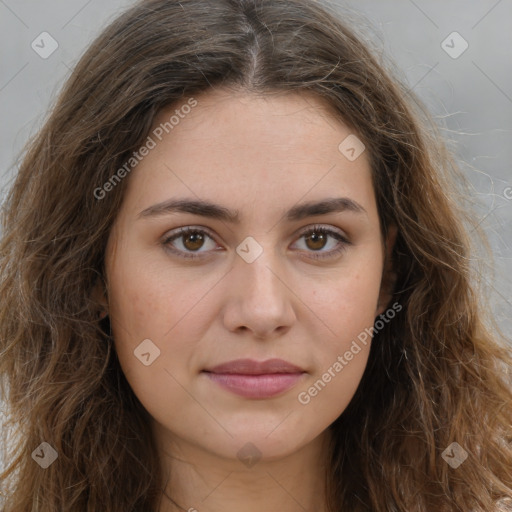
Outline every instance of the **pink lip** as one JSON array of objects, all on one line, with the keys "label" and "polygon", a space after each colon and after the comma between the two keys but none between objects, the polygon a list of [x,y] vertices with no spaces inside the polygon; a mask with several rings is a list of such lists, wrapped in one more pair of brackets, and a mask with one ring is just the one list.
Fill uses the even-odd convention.
[{"label": "pink lip", "polygon": [[240,359],[218,365],[204,371],[209,378],[221,386],[238,395],[248,398],[266,398],[278,395],[294,386],[306,372],[302,368],[280,359],[272,359],[260,362],[249,359]]}]

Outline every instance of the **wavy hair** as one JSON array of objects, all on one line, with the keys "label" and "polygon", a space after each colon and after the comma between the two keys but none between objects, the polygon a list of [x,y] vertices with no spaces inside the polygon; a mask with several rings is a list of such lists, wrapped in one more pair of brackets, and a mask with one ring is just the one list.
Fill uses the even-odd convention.
[{"label": "wavy hair", "polygon": [[[463,176],[438,130],[407,87],[329,5],[303,0],[151,0],[140,1],[113,21],[88,48],[68,78],[42,129],[26,145],[16,177],[3,205],[0,256],[0,373],[10,435],[6,468],[0,476],[4,512],[154,512],[163,494],[162,467],[149,427],[149,415],[130,388],[119,366],[107,320],[98,321],[99,303],[92,297],[95,284],[105,282],[104,255],[110,230],[122,202],[129,175],[99,200],[96,193],[143,143],[159,110],[219,86],[261,94],[310,92],[327,101],[334,115],[354,129],[367,148],[383,233],[394,225],[398,233],[393,255],[394,277],[392,297],[404,310],[374,336],[367,367],[356,394],[343,414],[331,425],[333,440],[327,489],[330,511],[372,512],[491,511],[512,496],[512,355],[509,345],[490,322],[489,308],[483,306],[467,214],[457,203]],[[58,452],[58,460],[44,470],[30,457],[44,440]],[[455,441],[469,454],[467,460],[455,470],[446,463],[441,454]]]}]

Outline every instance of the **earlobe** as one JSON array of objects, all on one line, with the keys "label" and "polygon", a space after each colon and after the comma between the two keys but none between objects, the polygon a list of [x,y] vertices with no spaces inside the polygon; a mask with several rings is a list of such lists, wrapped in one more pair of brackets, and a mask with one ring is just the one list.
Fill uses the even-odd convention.
[{"label": "earlobe", "polygon": [[383,314],[389,306],[392,299],[397,275],[394,267],[393,254],[398,232],[397,226],[393,225],[388,228],[387,237],[385,243],[385,250],[383,271],[380,291],[378,303],[376,311],[376,316]]}]

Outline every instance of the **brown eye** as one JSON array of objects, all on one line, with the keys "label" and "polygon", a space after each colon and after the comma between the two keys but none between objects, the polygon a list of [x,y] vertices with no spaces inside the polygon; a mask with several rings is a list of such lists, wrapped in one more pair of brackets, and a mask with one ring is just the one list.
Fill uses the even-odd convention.
[{"label": "brown eye", "polygon": [[324,233],[313,231],[310,235],[306,236],[306,243],[310,249],[315,250],[319,250],[325,247],[328,237]]},{"label": "brown eye", "polygon": [[[207,244],[208,240],[214,241],[212,236],[202,229],[190,227],[181,228],[172,234],[168,236],[162,241],[162,245],[175,254],[185,258],[199,258],[206,254],[210,250],[200,250]],[[213,243],[213,248],[215,248],[215,243]],[[177,244],[176,242],[181,242]]]},{"label": "brown eye", "polygon": [[204,242],[204,236],[199,232],[192,232],[189,234],[185,234],[181,235],[182,237],[184,247],[188,250],[195,251],[201,248]]},{"label": "brown eye", "polygon": [[[339,232],[320,226],[315,226],[302,233],[300,238],[305,240],[306,251],[311,258],[318,259],[332,258],[337,256],[342,252],[346,250],[349,245],[352,245],[348,239]],[[329,245],[330,239],[338,242],[333,244],[334,248],[330,250],[321,250]]]}]

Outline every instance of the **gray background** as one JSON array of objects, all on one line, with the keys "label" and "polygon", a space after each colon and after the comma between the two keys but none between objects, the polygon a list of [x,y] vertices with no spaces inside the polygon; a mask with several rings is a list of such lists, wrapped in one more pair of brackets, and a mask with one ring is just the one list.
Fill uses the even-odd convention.
[{"label": "gray background", "polygon": [[[337,4],[353,17],[370,39],[380,45],[385,54],[395,61],[403,79],[420,97],[444,129],[443,133],[456,144],[457,157],[474,186],[475,209],[483,227],[489,236],[495,256],[496,274],[491,282],[493,307],[499,322],[508,338],[512,324],[512,279],[510,274],[512,253],[512,200],[507,199],[505,191],[512,186],[511,163],[512,157],[512,0],[427,0],[337,0]],[[0,201],[15,172],[15,158],[28,139],[41,125],[53,100],[80,55],[104,26],[126,7],[134,3],[129,0],[48,0],[43,2],[34,0],[0,0],[0,29],[1,46],[0,102],[1,136],[0,167]],[[455,30],[468,42],[468,49],[457,58],[451,58],[440,45]],[[48,32],[58,43],[58,48],[46,59],[41,58],[30,45],[43,32]],[[451,42],[449,37],[448,42],[457,51],[460,47],[460,41]]]},{"label": "gray background", "polygon": [[[496,274],[490,283],[493,295],[493,308],[506,334],[512,326],[512,279],[510,275],[512,251],[512,199],[512,190],[507,194],[507,187],[512,187],[512,54],[512,0],[482,0],[471,2],[467,0],[339,0],[332,2],[354,20],[364,34],[396,63],[399,75],[424,102],[436,119],[447,139],[454,143],[457,157],[474,187],[474,207],[483,228],[488,234],[494,251]],[[0,164],[0,201],[15,172],[15,157],[29,138],[42,124],[51,104],[74,65],[92,39],[121,11],[133,4],[133,0],[48,0],[44,2],[24,0],[0,0],[1,56],[0,97],[1,141]],[[31,46],[33,41],[40,41],[41,32],[48,32],[58,42],[58,48],[47,58],[40,57]],[[447,54],[442,45],[444,40],[457,51],[462,41],[447,37],[455,31],[469,44],[467,50],[455,59]]]}]

